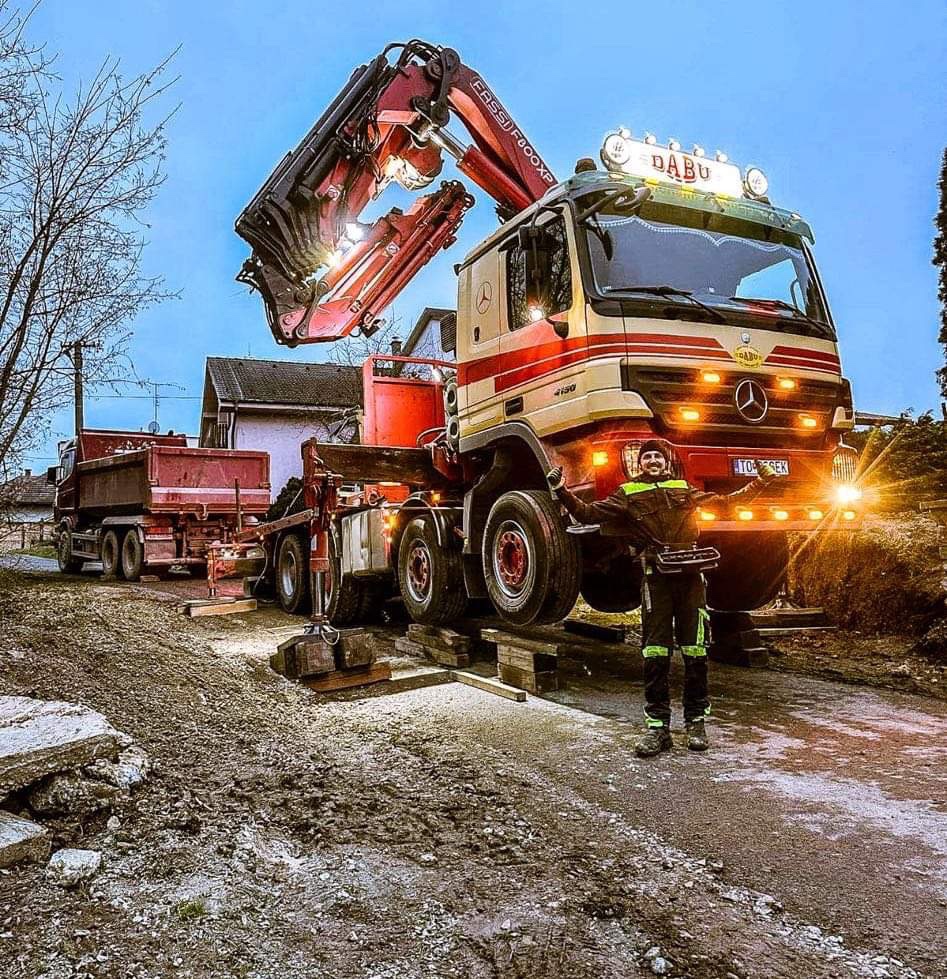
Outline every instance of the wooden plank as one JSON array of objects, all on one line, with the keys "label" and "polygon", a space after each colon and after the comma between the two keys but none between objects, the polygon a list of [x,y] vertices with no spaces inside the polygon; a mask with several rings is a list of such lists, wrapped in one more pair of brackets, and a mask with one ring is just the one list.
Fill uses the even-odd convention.
[{"label": "wooden plank", "polygon": [[342,630],[337,645],[337,657],[340,668],[346,669],[369,665],[374,662],[376,653],[374,636],[364,629]]},{"label": "wooden plank", "polygon": [[471,638],[448,628],[425,625],[418,623],[411,623],[408,627],[408,636],[415,641],[459,652],[469,653],[471,644]]},{"label": "wooden plank", "polygon": [[239,600],[215,600],[209,603],[194,603],[185,605],[185,614],[189,617],[199,617],[242,613],[257,610],[257,599],[241,599]]},{"label": "wooden plank", "polygon": [[551,655],[556,655],[558,651],[558,644],[524,638],[515,634],[491,628],[483,628],[480,632],[481,637],[484,641],[499,644],[504,644]]},{"label": "wooden plank", "polygon": [[269,658],[270,666],[275,672],[294,680],[302,677],[324,675],[334,671],[336,667],[335,647],[312,635],[304,634],[291,637],[279,645],[276,652]]},{"label": "wooden plank", "polygon": [[337,671],[320,679],[304,678],[300,679],[301,684],[311,690],[318,692],[329,692],[391,680],[391,668],[386,664],[377,664],[367,670],[361,669],[357,671]]},{"label": "wooden plank", "polygon": [[502,662],[499,666],[500,679],[505,683],[515,688],[520,688],[536,695],[546,692],[558,690],[558,676],[555,671],[535,672],[516,668]]},{"label": "wooden plank", "polygon": [[394,641],[395,649],[406,655],[424,658],[443,666],[464,668],[470,665],[470,656],[465,653],[455,653],[446,649],[428,646],[420,642],[405,638],[400,638]]},{"label": "wooden plank", "polygon": [[510,686],[498,679],[480,676],[474,673],[463,670],[454,670],[450,672],[454,680],[462,683],[516,702],[524,702],[526,698],[526,691]]},{"label": "wooden plank", "polygon": [[532,673],[545,672],[555,672],[557,665],[557,657],[550,654],[497,643],[497,658],[498,664],[503,664]]},{"label": "wooden plank", "polygon": [[601,625],[577,619],[566,619],[563,625],[566,632],[608,642],[623,643],[625,638],[625,629],[621,626],[613,626]]}]

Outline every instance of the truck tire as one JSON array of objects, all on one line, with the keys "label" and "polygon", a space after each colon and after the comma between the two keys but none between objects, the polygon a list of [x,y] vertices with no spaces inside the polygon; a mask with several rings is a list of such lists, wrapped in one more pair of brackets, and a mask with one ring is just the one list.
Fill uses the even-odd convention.
[{"label": "truck tire", "polygon": [[361,620],[363,589],[357,579],[350,575],[343,580],[341,570],[341,562],[336,546],[334,534],[329,533],[328,554],[329,570],[326,574],[324,587],[325,595],[325,614],[330,623],[336,626],[345,626]]},{"label": "truck tire", "polygon": [[722,611],[750,611],[766,605],[777,596],[784,577],[788,561],[788,540],[784,532],[760,532],[732,535],[727,539],[711,540],[708,535],[702,535],[701,543],[714,543],[722,553],[719,567],[708,574],[708,605]]},{"label": "truck tire", "polygon": [[630,612],[641,605],[641,571],[640,562],[626,554],[612,560],[605,571],[587,569],[583,571],[581,585],[581,595],[588,605],[595,610],[608,613]]},{"label": "truck tire", "polygon": [[280,542],[277,559],[276,572],[276,583],[279,602],[283,610],[290,614],[301,614],[305,612],[310,593],[308,549],[298,534],[287,534]]},{"label": "truck tire", "polygon": [[121,574],[126,580],[134,582],[140,579],[144,565],[144,550],[143,545],[139,538],[137,529],[133,527],[126,532],[122,543],[121,554]]},{"label": "truck tire", "polygon": [[71,533],[68,528],[62,527],[60,531],[57,543],[57,561],[60,571],[63,573],[75,574],[81,571],[84,561],[72,555]]},{"label": "truck tire", "polygon": [[401,595],[406,609],[413,620],[422,624],[435,625],[448,623],[462,616],[465,610],[467,598],[463,576],[460,550],[439,545],[433,521],[420,515],[411,520],[405,528],[400,544],[398,558],[398,578]]},{"label": "truck tire", "polygon": [[104,534],[102,540],[100,554],[104,576],[119,578],[124,577],[122,566],[122,548],[117,530],[111,529]]},{"label": "truck tire", "polygon": [[561,620],[572,610],[579,593],[581,574],[581,555],[578,540],[567,533],[557,505],[547,491],[519,490],[503,494],[492,506],[486,523],[482,548],[484,575],[488,594],[499,615],[511,624],[547,623]]}]

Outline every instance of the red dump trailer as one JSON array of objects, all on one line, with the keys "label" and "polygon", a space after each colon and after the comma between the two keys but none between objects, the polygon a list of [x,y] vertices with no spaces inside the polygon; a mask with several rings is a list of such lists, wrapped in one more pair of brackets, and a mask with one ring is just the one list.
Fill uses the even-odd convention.
[{"label": "red dump trailer", "polygon": [[55,513],[57,553],[61,571],[78,571],[85,561],[101,561],[104,573],[136,581],[144,571],[163,572],[174,566],[205,568],[209,544],[229,541],[242,527],[259,519],[270,506],[269,459],[267,452],[189,448],[185,436],[94,430],[84,430],[75,438],[60,445],[60,465],[49,470],[48,479],[56,485]]}]

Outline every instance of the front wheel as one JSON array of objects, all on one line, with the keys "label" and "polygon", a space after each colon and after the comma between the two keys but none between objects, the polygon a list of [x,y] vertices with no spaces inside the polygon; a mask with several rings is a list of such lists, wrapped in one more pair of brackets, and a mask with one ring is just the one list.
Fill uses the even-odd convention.
[{"label": "front wheel", "polygon": [[62,527],[60,531],[57,543],[57,561],[60,572],[73,574],[77,573],[81,570],[84,563],[82,559],[77,558],[72,555],[72,550],[71,533],[68,528]]},{"label": "front wheel", "polygon": [[431,625],[446,624],[459,618],[465,612],[467,597],[463,577],[461,553],[454,548],[439,545],[432,521],[424,517],[416,517],[407,524],[400,543],[398,565],[399,586],[404,604],[411,618],[420,623]]},{"label": "front wheel", "polygon": [[568,534],[558,506],[547,491],[523,490],[504,493],[494,504],[487,519],[482,548],[483,565],[488,595],[501,617],[513,624],[546,623],[560,621],[572,610],[579,593],[581,574],[581,553],[576,538]]},{"label": "front wheel", "polygon": [[302,613],[309,594],[309,566],[307,549],[298,535],[289,533],[280,543],[277,558],[276,579],[278,599],[283,610],[290,614]]}]

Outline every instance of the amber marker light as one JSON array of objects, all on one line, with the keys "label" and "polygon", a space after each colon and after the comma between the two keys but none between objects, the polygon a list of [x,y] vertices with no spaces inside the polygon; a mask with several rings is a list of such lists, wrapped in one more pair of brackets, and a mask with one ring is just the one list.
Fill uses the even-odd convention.
[{"label": "amber marker light", "polygon": [[797,383],[795,379],[786,377],[781,377],[777,379],[777,385],[779,389],[788,391],[796,389]]},{"label": "amber marker light", "polygon": [[737,516],[738,514],[738,519],[745,521],[749,521],[753,519],[754,515],[752,510],[739,510]]},{"label": "amber marker light", "polygon": [[592,464],[596,467],[601,467],[607,465],[609,461],[609,456],[607,451],[594,451],[592,455]]},{"label": "amber marker light", "polygon": [[441,494],[438,492],[434,492],[431,497],[432,503],[436,505],[440,503],[441,498]]},{"label": "amber marker light", "polygon": [[695,422],[700,420],[700,413],[696,408],[688,407],[680,407],[680,414],[682,419],[687,422]]},{"label": "amber marker light", "polygon": [[789,515],[787,511],[781,509],[773,510],[773,518],[777,521],[784,521],[788,519]]},{"label": "amber marker light", "polygon": [[716,514],[710,511],[704,510],[699,510],[699,516],[700,520],[706,522],[711,522],[716,520]]},{"label": "amber marker light", "polygon": [[824,515],[823,511],[816,509],[810,509],[808,512],[808,518],[813,521],[819,521],[823,519]]},{"label": "amber marker light", "polygon": [[804,428],[813,429],[817,427],[817,420],[813,417],[809,415],[799,415],[799,424]]},{"label": "amber marker light", "polygon": [[850,510],[846,510],[841,514],[845,520],[854,520],[856,516],[855,511]]},{"label": "amber marker light", "polygon": [[703,382],[710,384],[717,384],[721,382],[721,377],[719,373],[715,371],[711,371],[703,371],[701,375]]}]

